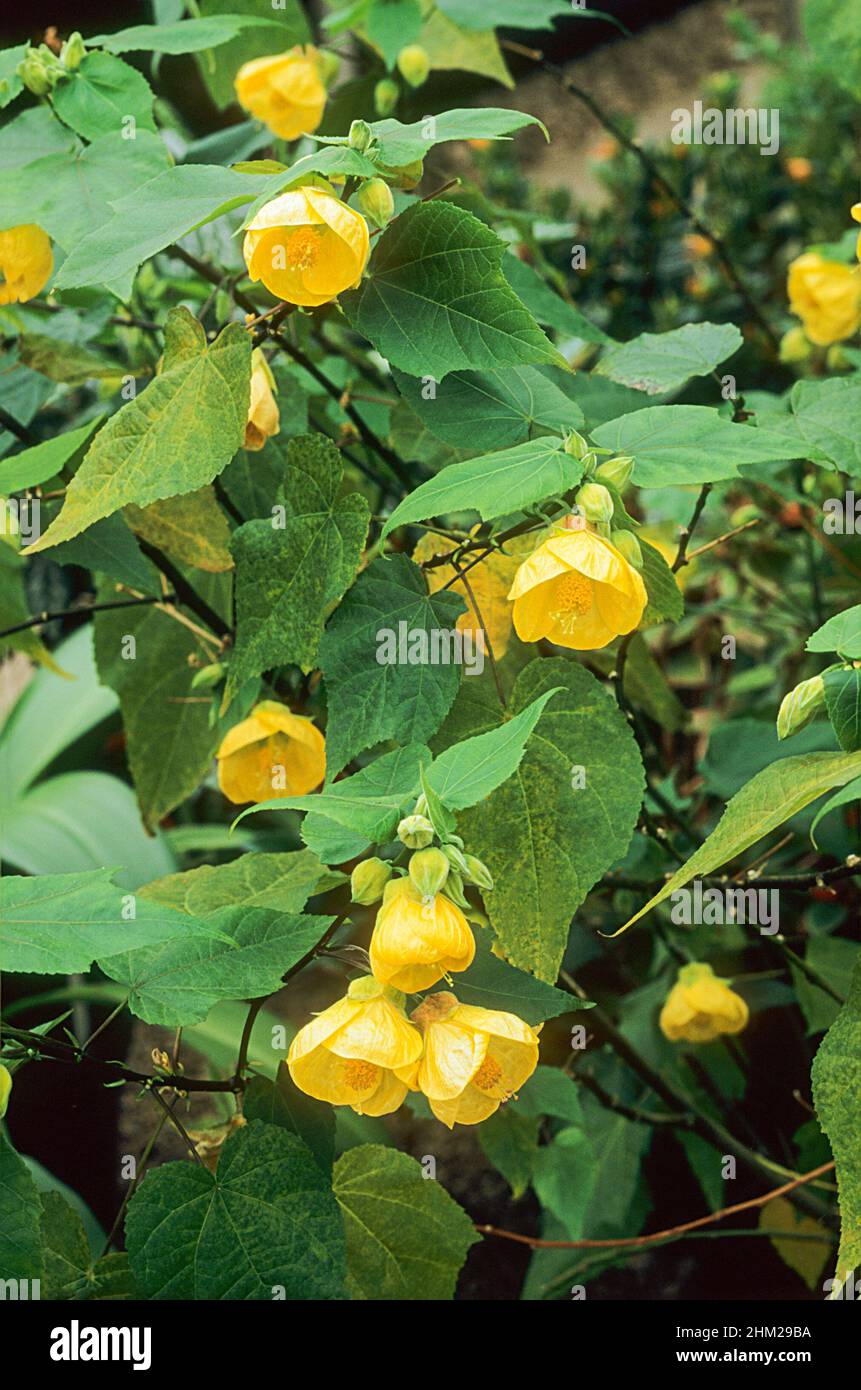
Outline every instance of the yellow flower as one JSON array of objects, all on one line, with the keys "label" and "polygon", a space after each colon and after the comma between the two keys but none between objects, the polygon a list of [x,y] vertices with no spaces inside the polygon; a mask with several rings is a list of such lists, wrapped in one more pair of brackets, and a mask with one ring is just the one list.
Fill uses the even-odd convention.
[{"label": "yellow flower", "polygon": [[4,1065],[0,1065],[0,1120],[4,1117],[6,1113],[13,1085],[12,1076],[8,1069]]},{"label": "yellow flower", "polygon": [[274,396],[275,382],[265,357],[259,349],[255,349],[252,358],[252,369],[250,387],[250,401],[244,437],[244,448],[253,452],[262,449],[268,439],[278,433],[280,425],[279,410]]},{"label": "yellow flower", "polygon": [[366,221],[359,213],[325,190],[308,185],[287,191],[265,205],[249,225],[244,242],[243,253],[251,280],[261,280],[274,295],[287,302],[304,306],[318,306],[331,300],[341,292],[359,283],[369,255],[369,233]]},{"label": "yellow flower", "polygon": [[475,943],[472,931],[461,909],[442,893],[424,899],[408,878],[397,878],[387,885],[370,944],[370,963],[373,974],[382,982],[409,993],[430,987],[449,972],[466,970],[474,958]]},{"label": "yellow flower", "polygon": [[352,982],[346,996],[318,1015],[297,1033],[288,1052],[287,1064],[294,1084],[307,1094],[334,1105],[350,1105],[358,1113],[377,1115],[390,1113],[400,1106],[409,1087],[398,1073],[410,1076],[422,1051],[421,1033],[407,1019],[403,1010],[404,996],[367,975]]},{"label": "yellow flower", "polygon": [[[861,202],[853,205],[850,211],[852,216],[855,221],[861,223]],[[858,239],[856,243],[856,256],[861,263],[861,232],[859,232]]]},{"label": "yellow flower", "polygon": [[791,311],[802,319],[805,331],[814,344],[826,346],[849,337],[855,332],[861,322],[861,277],[856,269],[844,264],[827,260],[818,253],[809,251],[790,263],[787,288]]},{"label": "yellow flower", "polygon": [[677,980],[662,1009],[659,1021],[662,1032],[671,1041],[685,1040],[696,1043],[710,1042],[723,1034],[736,1034],[746,1026],[749,1016],[747,1004],[727,983],[715,976],[710,965],[696,962],[680,968]]},{"label": "yellow flower", "polygon": [[424,1052],[410,1079],[411,1086],[425,1094],[436,1117],[450,1128],[456,1123],[473,1124],[485,1119],[513,1095],[535,1070],[539,1055],[539,1034],[515,1015],[461,1004],[453,994],[445,992],[430,996],[413,1012],[412,1017],[424,1033]]},{"label": "yellow flower", "polygon": [[35,297],[47,283],[53,271],[53,258],[49,236],[35,223],[17,226],[0,232],[0,304],[22,303]]},{"label": "yellow flower", "polygon": [[281,54],[257,58],[242,65],[236,75],[234,84],[238,101],[251,115],[265,124],[278,136],[286,140],[293,140],[303,134],[313,133],[321,122],[326,101],[326,89],[321,75],[318,51],[311,45],[304,48],[298,46]]},{"label": "yellow flower", "polygon": [[519,567],[509,597],[514,602],[513,619],[517,635],[526,643],[548,638],[552,643],[577,650],[590,650],[604,647],[619,635],[628,633],[637,626],[647,603],[646,589],[639,573],[608,540],[585,528],[566,530],[556,529]]},{"label": "yellow flower", "polygon": [[302,795],[311,791],[323,781],[326,767],[324,738],[310,719],[293,714],[286,706],[274,701],[263,701],[254,708],[251,715],[228,731],[217,752],[219,786],[227,798],[237,804],[260,801],[283,796]]},{"label": "yellow flower", "polygon": [[[494,551],[469,569],[467,579],[475,602],[483,617],[495,659],[500,659],[505,655],[510,641],[512,625],[512,611],[506,599],[518,565],[518,556]],[[440,564],[426,569],[424,573],[431,595],[447,585],[465,600],[468,610],[457,619],[457,630],[471,634],[475,650],[485,651],[485,638],[470,596],[452,564]],[[456,548],[457,542],[429,532],[420,539],[413,553],[413,560],[420,565],[432,558],[449,554]]]}]

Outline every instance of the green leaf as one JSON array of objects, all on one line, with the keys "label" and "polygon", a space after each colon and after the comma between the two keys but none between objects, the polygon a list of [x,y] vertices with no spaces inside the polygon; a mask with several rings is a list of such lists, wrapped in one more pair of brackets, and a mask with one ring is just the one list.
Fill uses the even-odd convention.
[{"label": "green leaf", "polygon": [[[130,65],[109,53],[91,52],[85,56],[79,66],[57,85],[52,95],[54,110],[64,123],[90,142],[111,132],[135,131],[135,126],[152,131],[156,128],[152,113],[153,93],[143,75]],[[130,126],[129,117],[135,124]]]},{"label": "green leaf", "polygon": [[278,1125],[295,1134],[306,1143],[322,1170],[331,1176],[334,1154],[335,1132],[334,1109],[327,1104],[314,1099],[298,1089],[292,1079],[285,1062],[280,1061],[275,1082],[264,1077],[254,1076],[244,1093],[243,1113],[247,1121],[258,1119],[270,1124]]},{"label": "green leaf", "polygon": [[181,565],[194,567],[209,573],[223,573],[233,568],[233,561],[228,547],[230,530],[227,519],[218,502],[213,488],[208,485],[196,491],[169,498],[142,508],[129,504],[124,510],[124,518],[136,535]]},{"label": "green leaf", "polygon": [[857,425],[861,415],[861,385],[856,377],[840,377],[820,380],[803,380],[796,383],[789,396],[788,414],[769,418],[768,429],[773,433],[785,436],[787,456],[810,458],[819,462],[830,463],[854,477],[861,475],[861,436]]},{"label": "green leaf", "polygon": [[825,702],[828,715],[840,745],[844,752],[850,752],[861,748],[861,670],[851,666],[829,671],[824,675]]},{"label": "green leaf", "polygon": [[560,685],[545,691],[522,711],[504,722],[497,728],[452,745],[436,758],[426,774],[429,784],[449,809],[460,810],[472,806],[486,797],[515,772],[521,763],[527,742],[550,699],[563,689]]},{"label": "green leaf", "polygon": [[472,214],[443,201],[415,204],[391,223],[378,241],[367,276],[358,289],[341,297],[348,319],[393,366],[417,376],[430,376],[439,381],[456,369],[477,370],[530,362],[567,365],[509,286],[500,268],[505,244]]},{"label": "green leaf", "polygon": [[238,820],[259,811],[302,810],[307,812],[302,828],[302,839],[324,863],[341,863],[357,857],[373,844],[385,844],[394,837],[397,825],[417,793],[421,764],[430,760],[429,750],[422,744],[411,744],[383,755],[353,775],[327,784],[323,791],[312,795],[274,799],[249,808],[241,814]]},{"label": "green leaf", "polygon": [[[222,110],[235,102],[234,78],[242,64],[256,58],[284,52],[298,44],[307,43],[311,37],[308,23],[298,0],[279,0],[278,8],[273,7],[267,27],[246,26],[233,39],[203,53],[198,61],[202,77],[215,104]],[[261,16],[260,0],[199,0],[199,11],[202,18],[226,14],[234,16],[244,14]]]},{"label": "green leaf", "polygon": [[[55,118],[47,103],[25,109],[3,127],[4,135],[3,148],[0,152],[0,169],[5,170],[21,167],[45,156],[62,152],[69,156],[78,148],[78,142],[73,133]],[[4,55],[0,53],[0,64]]]},{"label": "green leaf", "polygon": [[345,1274],[344,1237],[331,1186],[302,1140],[280,1127],[253,1120],[230,1137],[223,1147],[215,1176],[202,1166],[181,1162],[168,1163],[148,1173],[130,1203],[126,1220],[126,1237],[132,1271],[143,1296],[152,1299],[270,1300],[277,1295],[292,1300],[342,1298]]},{"label": "green leaf", "polygon": [[[508,1108],[533,1116],[546,1116],[565,1120],[569,1125],[583,1126],[583,1116],[580,1104],[578,1086],[572,1076],[558,1067],[539,1064],[522,1093],[512,1099]],[[587,1007],[578,1000],[572,999],[571,1004],[573,1008]]]},{"label": "green leaf", "polygon": [[856,964],[849,997],[822,1042],[813,1063],[812,1074],[813,1099],[818,1119],[828,1138],[836,1161],[839,1201],[842,1229],[835,1276],[841,1281],[861,1264],[861,1146],[858,1141],[861,1130],[861,960]]},{"label": "green leaf", "polygon": [[473,0],[439,0],[439,8],[456,22],[468,28],[479,29],[486,27],[490,18],[494,27],[516,28],[528,30],[549,30],[554,28],[554,17],[570,16],[572,8],[569,0],[495,0],[492,14],[475,5]]},{"label": "green leaf", "polygon": [[[493,951],[491,934],[485,930],[476,934],[476,956],[468,971],[457,977],[454,988],[457,997],[464,1004],[515,1014],[531,1026],[561,1014],[592,1007],[591,1003],[583,1001],[500,959]],[[525,1083],[524,1094],[528,1091]]]},{"label": "green leaf", "polygon": [[42,1297],[55,1300],[75,1300],[87,1295],[92,1277],[92,1259],[88,1239],[80,1217],[59,1192],[44,1192],[41,1198],[42,1208],[41,1227],[45,1273]]},{"label": "green leaf", "polygon": [[581,409],[555,382],[552,368],[516,366],[500,371],[450,373],[429,398],[420,380],[396,371],[394,375],[399,390],[425,426],[442,441],[460,446],[466,438],[475,451],[497,450],[521,443],[530,438],[535,425],[559,434],[569,429],[579,429],[585,425]]},{"label": "green leaf", "polygon": [[121,513],[116,513],[92,525],[71,540],[53,547],[51,558],[58,565],[77,565],[97,574],[104,574],[143,594],[161,597],[163,590],[159,573],[151,562],[142,553],[133,533]]},{"label": "green leaf", "polygon": [[438,7],[432,7],[427,15],[421,31],[420,43],[428,55],[432,71],[460,70],[486,77],[509,88],[515,85],[507,67],[498,39],[491,28],[478,32],[455,24]]},{"label": "green leaf", "polygon": [[280,989],[282,975],[314,948],[334,918],[234,905],[210,913],[203,923],[214,934],[208,939],[168,942],[163,946],[121,952],[100,951],[99,969],[129,990],[129,1009],[146,1022],[170,1028],[201,1022],[220,999],[259,998]]},{"label": "green leaf", "polygon": [[824,70],[841,86],[857,99],[861,90],[861,13],[853,0],[807,0],[803,10],[803,23],[806,39]]},{"label": "green leaf", "polygon": [[475,510],[484,521],[525,509],[531,504],[575,487],[583,475],[583,464],[565,452],[562,440],[554,436],[547,436],[495,452],[450,465],[419,486],[396,507],[383,528],[383,538],[398,526],[457,511]]},{"label": "green leaf", "polygon": [[742,344],[742,334],[735,325],[700,322],[659,334],[644,333],[629,342],[617,346],[602,357],[596,372],[626,386],[652,395],[680,389],[692,376],[708,376],[720,362],[734,354]]},{"label": "green leaf", "polygon": [[614,341],[599,327],[586,318],[575,305],[561,298],[547,283],[533,266],[511,253],[503,258],[502,269],[509,284],[538,322],[566,335],[590,342],[613,345]]},{"label": "green leaf", "polygon": [[510,1186],[514,1200],[521,1197],[529,1185],[537,1155],[540,1117],[518,1113],[509,1104],[489,1116],[478,1128],[478,1138],[489,1161],[502,1175]]},{"label": "green leaf", "polygon": [[644,488],[703,483],[737,476],[739,466],[783,460],[799,456],[798,451],[792,452],[787,441],[765,429],[734,423],[724,418],[713,408],[687,405],[663,405],[635,411],[602,425],[591,433],[597,446],[634,457],[633,482]]},{"label": "green leaf", "polygon": [[[168,162],[167,149],[159,135],[140,129],[134,141],[124,139],[120,133],[108,134],[74,152],[55,152],[10,172],[4,179],[2,222],[7,226],[36,221],[65,251],[71,252],[83,239],[110,220],[110,200],[120,187],[133,208],[136,221],[142,205],[138,190],[161,173]],[[92,278],[83,283],[112,285],[121,279],[106,262],[100,275],[98,263],[94,264]],[[130,221],[125,222],[125,240],[129,244]],[[65,272],[72,261],[71,255],[63,268]],[[62,277],[58,275],[54,285],[59,285]],[[124,291],[131,281],[123,281]]]},{"label": "green leaf", "polygon": [[572,916],[601,875],[626,853],[642,801],[644,776],[637,743],[617,705],[590,673],[574,662],[553,658],[534,660],[518,677],[510,703],[513,710],[524,708],[543,693],[561,685],[540,718],[517,772],[488,798],[459,818],[459,834],[490,870],[496,886],[484,896],[491,922],[511,963],[546,980],[555,980],[562,959]]},{"label": "green leaf", "polygon": [[822,819],[831,812],[861,799],[861,776],[849,782],[841,789],[823,802],[812,821],[809,832],[812,843],[817,846],[815,834],[817,828]]},{"label": "green leaf", "polygon": [[218,923],[200,921],[127,893],[112,883],[113,869],[106,868],[86,872],[29,877],[7,876],[0,880],[0,968],[7,971],[52,974],[82,973],[88,970],[97,955],[156,946],[167,941],[193,938],[209,941],[220,928]]},{"label": "green leaf", "polygon": [[679,622],[684,614],[684,597],[669,566],[661,553],[644,539],[640,543],[643,559],[642,577],[647,591],[648,603],[642,619],[643,627],[667,621]]},{"label": "green leaf", "polygon": [[393,68],[398,54],[403,47],[416,43],[419,39],[422,23],[422,12],[419,0],[372,0],[363,26],[369,40],[379,49],[389,71]]},{"label": "green leaf", "polygon": [[7,459],[0,459],[0,496],[8,496],[12,492],[24,492],[26,488],[34,488],[54,477],[75,457],[100,422],[96,420],[92,420],[77,430],[69,430],[42,443],[35,443],[31,449],[24,449]]},{"label": "green leaf", "polygon": [[46,376],[52,381],[73,385],[81,385],[90,379],[103,380],[117,379],[122,370],[119,364],[110,362],[82,346],[37,333],[20,334],[18,344],[20,361],[29,368]]},{"label": "green leaf", "polygon": [[41,1280],[44,1276],[44,1264],[41,1243],[41,1223],[42,1207],[39,1193],[27,1166],[11,1145],[4,1134],[0,1132],[0,1268],[3,1280]]},{"label": "green leaf", "polygon": [[861,753],[814,752],[809,754],[783,758],[760,771],[729,801],[718,825],[696,852],[620,930],[624,931],[678,889],[697,877],[708,875],[723,864],[728,863],[833,787],[844,785],[861,772]]},{"label": "green leaf", "polygon": [[327,611],[341,599],[356,574],[368,528],[371,513],[365,498],[356,491],[340,497],[343,473],[339,452],[327,437],[309,434],[288,443],[286,477],[277,495],[272,518],[248,521],[234,532],[230,547],[236,563],[237,640],[230,664],[225,697],[228,701],[245,680],[275,666],[291,663],[308,670],[314,665]]},{"label": "green leaf", "polygon": [[[328,706],[327,763],[329,778],[335,776],[358,752],[393,737],[400,743],[422,742],[436,730],[453,702],[460,680],[460,667],[450,663],[451,650],[447,640],[466,605],[460,597],[441,591],[429,597],[422,573],[406,556],[396,555],[389,559],[378,559],[364,571],[330,619],[320,645],[320,663],[325,680]],[[432,663],[436,646],[445,661]]]},{"label": "green leaf", "polygon": [[361,1145],[349,1150],[336,1161],[334,1172],[334,1194],[342,1209],[347,1247],[348,1285],[352,1299],[414,1301],[448,1300],[453,1298],[457,1277],[470,1246],[479,1239],[468,1216],[436,1180],[427,1180],[418,1162],[406,1154],[377,1145]]},{"label": "green leaf", "polygon": [[[861,954],[860,945],[840,937],[825,937],[813,936],[808,939],[804,952],[805,964],[828,983],[840,998],[846,999],[850,992],[853,972]],[[808,1036],[828,1029],[836,1017],[841,1006],[833,996],[817,985],[795,965],[789,964],[799,1005],[804,1016]]]},{"label": "green leaf", "polygon": [[[59,271],[55,282],[58,287],[69,288],[117,282],[130,278],[142,262],[190,232],[272,188],[272,177],[245,174],[215,165],[196,164],[178,165],[165,170],[161,167],[151,169],[146,194],[124,191],[123,197],[111,197],[100,218],[89,227]],[[117,178],[109,190],[112,195],[128,186]]]},{"label": "green leaf", "polygon": [[[371,124],[371,129],[378,142],[380,163],[387,167],[397,167],[423,158],[436,144],[459,139],[502,139],[529,125],[537,125],[547,135],[544,125],[538,118],[512,109],[485,107],[455,109],[405,125],[391,117]],[[435,203],[424,206],[450,206],[445,204]]]},{"label": "green leaf", "polygon": [[811,652],[834,652],[849,660],[861,659],[861,603],[843,611],[830,618],[808,638],[805,649]]},{"label": "green leaf", "polygon": [[588,1135],[583,1129],[570,1127],[561,1130],[548,1144],[541,1146],[535,1160],[533,1174],[533,1187],[541,1203],[563,1226],[569,1239],[577,1240],[583,1237],[586,1215],[596,1186],[601,1160]]},{"label": "green leaf", "polygon": [[217,728],[210,727],[208,702],[200,703],[200,695],[190,686],[195,672],[188,659],[200,660],[199,638],[187,628],[153,606],[97,613],[95,617],[95,650],[100,679],[118,694],[122,712],[128,762],[145,824],[151,829],[196,789],[211,766],[219,735]]},{"label": "green leaf", "polygon": [[205,916],[221,908],[233,905],[300,913],[311,895],[325,890],[333,876],[309,849],[282,853],[246,853],[231,862],[215,866],[205,864],[186,872],[171,874],[147,884],[139,892],[144,898],[162,903],[194,916]]},{"label": "green leaf", "polygon": [[91,1299],[113,1301],[139,1299],[140,1295],[134,1282],[126,1252],[111,1252],[98,1259],[92,1270],[94,1285]]},{"label": "green leaf", "polygon": [[0,54],[0,110],[8,105],[23,90],[23,83],[17,73],[17,68],[27,52],[28,44],[24,43],[16,47],[4,49]]},{"label": "green leaf", "polygon": [[169,24],[144,24],[128,27],[110,34],[96,36],[88,40],[88,44],[97,45],[112,53],[143,51],[174,55],[202,51],[231,41],[247,26],[271,27],[272,19],[256,17],[249,15],[220,14],[205,18],[192,18]]},{"label": "green leaf", "polygon": [[[0,538],[0,628],[6,630],[28,621],[31,615],[24,584],[26,564],[14,550]],[[34,629],[25,629],[0,639],[0,656],[11,650],[23,652],[36,662],[58,670],[53,658]]]},{"label": "green leaf", "polygon": [[243,325],[230,323],[208,347],[203,329],[186,307],[171,310],[165,330],[165,363],[163,371],[134,399],[126,403],[100,431],[68,488],[62,512],[30,550],[40,550],[77,535],[94,522],[132,502],[139,506],[201,488],[222,470],[242,444],[249,401],[251,341]]}]

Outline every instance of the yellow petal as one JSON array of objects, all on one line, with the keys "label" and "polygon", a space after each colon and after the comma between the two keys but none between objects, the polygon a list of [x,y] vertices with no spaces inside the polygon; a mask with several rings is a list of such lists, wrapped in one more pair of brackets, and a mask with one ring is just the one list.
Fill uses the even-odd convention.
[{"label": "yellow petal", "polygon": [[428,1098],[450,1099],[460,1094],[482,1064],[488,1048],[488,1036],[452,1024],[448,1018],[430,1025],[425,1032],[424,1053],[419,1068],[418,1079],[420,1088]]},{"label": "yellow petal", "polygon": [[344,1058],[360,1058],[389,1069],[408,1067],[420,1058],[423,1044],[420,1032],[390,1001],[382,996],[361,1002],[361,1009],[336,1033],[328,1037],[326,1045],[331,1051]]}]

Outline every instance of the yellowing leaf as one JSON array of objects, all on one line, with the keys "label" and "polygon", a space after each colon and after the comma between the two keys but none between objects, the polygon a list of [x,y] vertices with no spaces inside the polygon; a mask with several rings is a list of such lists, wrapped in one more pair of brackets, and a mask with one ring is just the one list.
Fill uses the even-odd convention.
[{"label": "yellowing leaf", "polygon": [[[774,1248],[786,1264],[801,1276],[808,1288],[813,1291],[821,1287],[822,1275],[830,1256],[831,1244],[828,1231],[819,1221],[798,1211],[788,1199],[781,1197],[775,1197],[761,1209],[759,1225],[762,1230],[787,1232],[787,1239],[771,1238]],[[807,1237],[803,1239],[792,1238],[797,1236]],[[821,1240],[811,1239],[819,1235]]]},{"label": "yellowing leaf", "polygon": [[[484,650],[484,635],[480,629],[483,618],[495,659],[500,659],[507,651],[512,629],[512,607],[507,597],[521,558],[495,551],[469,569],[466,577],[472,597],[453,564],[444,564],[424,570],[430,593],[434,593],[446,586],[464,598],[468,606],[467,611],[458,618],[456,626],[460,631],[472,633],[477,649]],[[436,556],[450,554],[458,543],[428,531],[420,540],[413,553],[413,560],[419,565]],[[462,569],[473,557],[468,555],[463,562]],[[529,537],[530,547],[535,538]]]},{"label": "yellowing leaf", "polygon": [[160,501],[142,509],[130,503],[124,514],[133,531],[144,540],[179,562],[213,573],[225,572],[234,566],[228,547],[230,532],[226,517],[219,506],[211,487],[204,487],[195,492]]}]

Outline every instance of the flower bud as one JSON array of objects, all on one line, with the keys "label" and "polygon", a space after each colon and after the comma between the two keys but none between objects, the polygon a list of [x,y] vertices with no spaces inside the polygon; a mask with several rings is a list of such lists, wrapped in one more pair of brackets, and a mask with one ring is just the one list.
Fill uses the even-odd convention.
[{"label": "flower bud", "polygon": [[786,694],[781,704],[776,723],[778,738],[782,740],[798,732],[809,724],[825,707],[825,686],[822,676],[818,675],[801,682],[791,691]]},{"label": "flower bud", "polygon": [[351,124],[348,139],[349,146],[354,150],[360,153],[364,153],[370,144],[373,137],[371,129],[366,121],[359,119],[354,119]]},{"label": "flower bud", "polygon": [[5,1116],[13,1083],[11,1074],[5,1066],[0,1063],[0,1120]]},{"label": "flower bud", "polygon": [[195,674],[191,683],[191,689],[211,689],[218,685],[224,677],[225,671],[224,665],[218,661],[199,669]]},{"label": "flower bud", "polygon": [[462,850],[456,845],[449,842],[443,846],[443,852],[448,860],[451,868],[464,877],[468,872],[466,857]]},{"label": "flower bud", "polygon": [[446,897],[464,909],[471,910],[471,906],[465,895],[463,887],[463,881],[458,871],[451,869],[446,882]]},{"label": "flower bud", "polygon": [[472,883],[483,890],[492,890],[494,886],[494,880],[487,866],[475,856],[467,853],[464,857],[466,864],[466,875]]},{"label": "flower bud", "polygon": [[326,49],[317,51],[317,67],[322,81],[327,88],[333,84],[339,73],[341,66],[341,61],[337,54]]},{"label": "flower bud", "polygon": [[387,179],[393,187],[405,191],[412,191],[422,179],[424,171],[424,162],[422,158],[400,166],[380,166]]},{"label": "flower bud", "polygon": [[58,60],[44,44],[37,49],[29,48],[17,68],[17,74],[26,88],[33,94],[40,97],[51,91],[64,71]]},{"label": "flower bud", "polygon": [[590,452],[589,446],[586,440],[576,430],[572,430],[566,436],[564,442],[564,449],[567,454],[572,457],[579,460],[583,460]]},{"label": "flower bud", "polygon": [[633,468],[634,461],[632,457],[621,455],[602,462],[595,472],[595,478],[597,482],[609,484],[621,492],[629,482]]},{"label": "flower bud", "polygon": [[81,62],[86,55],[86,48],[80,32],[74,31],[61,47],[60,61],[67,70],[74,70],[78,68]]},{"label": "flower bud", "polygon": [[370,905],[381,899],[385,889],[392,876],[392,869],[390,865],[377,857],[370,857],[356,865],[351,874],[351,895],[352,901],[362,905]]},{"label": "flower bud", "polygon": [[413,849],[422,849],[430,845],[434,837],[433,825],[425,816],[413,814],[402,819],[398,825],[397,834],[399,840],[407,847]]},{"label": "flower bud", "polygon": [[449,861],[442,850],[434,848],[420,850],[412,855],[409,865],[409,878],[423,898],[432,898],[444,888],[450,871]]},{"label": "flower bud", "polygon": [[375,178],[363,183],[356,196],[355,203],[360,212],[378,228],[383,228],[387,225],[394,213],[394,202],[391,190],[386,182],[381,178]]},{"label": "flower bud", "polygon": [[608,489],[598,482],[587,482],[581,487],[576,495],[576,503],[590,522],[597,523],[603,522],[608,523],[612,520],[614,509],[613,499]]},{"label": "flower bud", "polygon": [[614,529],[611,533],[611,542],[623,557],[636,569],[642,570],[644,561],[641,547],[635,533],[626,529]]},{"label": "flower bud", "polygon": [[430,59],[425,49],[418,44],[405,46],[397,56],[397,67],[406,81],[413,87],[419,87],[426,81],[430,71]]},{"label": "flower bud", "polygon": [[384,78],[377,83],[374,90],[374,103],[377,114],[383,117],[390,116],[396,107],[401,93],[397,83],[393,79]]},{"label": "flower bud", "polygon": [[779,358],[782,363],[788,365],[805,363],[810,357],[812,352],[812,345],[802,327],[796,326],[787,331],[782,337],[779,347]]},{"label": "flower bud", "polygon": [[347,991],[347,997],[351,999],[366,1000],[377,998],[386,998],[402,1010],[406,1002],[405,995],[400,991],[388,985],[382,983],[371,974],[365,974],[354,979],[349,985]]},{"label": "flower bud", "polygon": [[826,370],[833,372],[843,372],[851,370],[852,366],[852,361],[847,355],[841,344],[834,344],[827,349],[826,356]]}]

